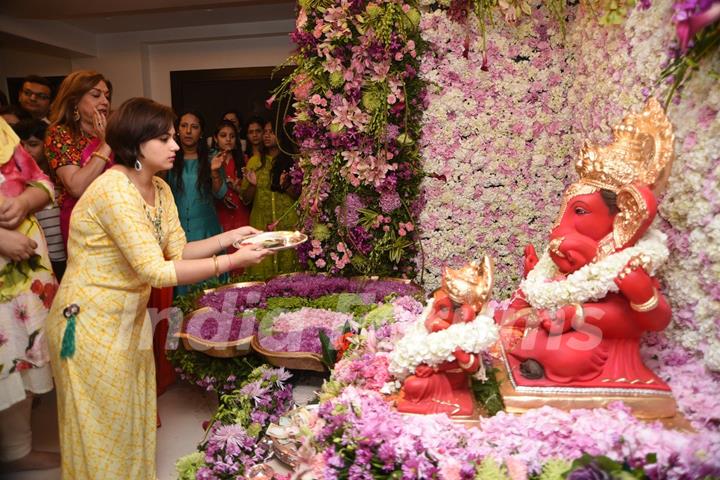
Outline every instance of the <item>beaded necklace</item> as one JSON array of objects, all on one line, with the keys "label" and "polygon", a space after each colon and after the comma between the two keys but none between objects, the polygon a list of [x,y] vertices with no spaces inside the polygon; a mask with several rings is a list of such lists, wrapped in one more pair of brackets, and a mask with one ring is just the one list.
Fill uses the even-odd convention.
[{"label": "beaded necklace", "polygon": [[149,208],[145,202],[143,202],[143,206],[146,216],[152,225],[154,230],[154,234],[159,244],[162,244],[163,237],[162,220],[163,211],[162,198],[160,194],[160,188],[156,183],[155,187],[156,191],[156,203],[157,201],[156,215],[153,217],[150,212]]}]

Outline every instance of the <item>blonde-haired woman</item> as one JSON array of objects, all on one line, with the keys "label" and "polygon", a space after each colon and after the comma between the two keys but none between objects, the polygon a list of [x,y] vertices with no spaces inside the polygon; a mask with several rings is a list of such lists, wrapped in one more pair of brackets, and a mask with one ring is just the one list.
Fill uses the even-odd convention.
[{"label": "blonde-haired woman", "polygon": [[74,71],[64,79],[52,104],[49,117],[51,125],[47,132],[45,142],[45,154],[58,179],[58,204],[60,208],[61,233],[67,248],[70,215],[75,204],[87,187],[106,169],[112,165],[111,149],[105,141],[105,133],[106,119],[109,112],[112,93],[112,85],[102,74],[87,70]]}]

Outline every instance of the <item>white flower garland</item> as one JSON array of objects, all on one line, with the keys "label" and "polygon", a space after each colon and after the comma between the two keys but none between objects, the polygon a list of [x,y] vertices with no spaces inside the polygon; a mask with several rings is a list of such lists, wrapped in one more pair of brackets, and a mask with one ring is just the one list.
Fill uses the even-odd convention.
[{"label": "white flower garland", "polygon": [[425,320],[432,307],[432,301],[430,301],[421,316],[409,329],[405,335],[396,345],[390,356],[389,372],[400,380],[412,374],[417,366],[424,364],[435,366],[447,361],[455,361],[454,352],[457,348],[470,353],[482,353],[498,340],[498,329],[490,314],[481,313],[471,322],[459,324],[454,324],[445,330],[429,333],[425,327]]},{"label": "white flower garland", "polygon": [[649,260],[644,269],[652,276],[658,267],[666,260],[669,254],[666,235],[653,227],[640,239],[636,245],[609,256],[600,261],[586,265],[562,280],[553,280],[558,271],[547,250],[545,252],[535,267],[521,283],[520,288],[525,294],[528,303],[535,308],[554,309],[566,305],[601,299],[609,292],[615,292],[619,290],[614,280],[632,258],[639,255],[645,255]]}]

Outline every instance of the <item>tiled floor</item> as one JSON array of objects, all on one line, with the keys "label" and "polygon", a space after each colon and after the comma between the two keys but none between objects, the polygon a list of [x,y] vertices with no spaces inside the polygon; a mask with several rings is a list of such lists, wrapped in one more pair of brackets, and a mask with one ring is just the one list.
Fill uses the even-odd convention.
[{"label": "tiled floor", "polygon": [[[216,394],[205,392],[198,388],[182,382],[171,386],[158,400],[158,410],[161,417],[162,427],[158,429],[157,446],[157,474],[159,480],[176,480],[174,464],[178,458],[194,451],[203,434],[202,423],[210,418],[217,404]],[[55,394],[51,393],[41,396],[40,404],[33,411],[33,439],[34,449],[59,452]],[[322,382],[322,376],[309,373],[298,373],[294,380],[295,387],[294,392],[295,401],[300,404],[306,403],[314,397],[314,392],[319,389]],[[0,480],[60,480],[60,469],[0,475]],[[285,466],[274,460],[270,464],[279,472],[286,472]]]}]

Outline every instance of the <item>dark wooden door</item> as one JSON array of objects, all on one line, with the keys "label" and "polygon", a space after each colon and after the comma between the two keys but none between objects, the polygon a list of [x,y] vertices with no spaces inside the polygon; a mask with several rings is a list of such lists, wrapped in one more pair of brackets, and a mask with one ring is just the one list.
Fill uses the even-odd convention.
[{"label": "dark wooden door", "polygon": [[284,78],[292,72],[292,67],[287,67],[273,73],[275,67],[255,67],[251,68],[236,68],[186,71],[171,71],[171,92],[172,106],[177,114],[187,109],[196,110],[204,116],[207,124],[205,136],[212,135],[215,126],[225,111],[233,109],[240,113],[242,123],[252,116],[259,115],[267,119],[275,121],[275,110],[268,110],[265,105],[267,99],[271,96],[270,92],[278,86]]}]

